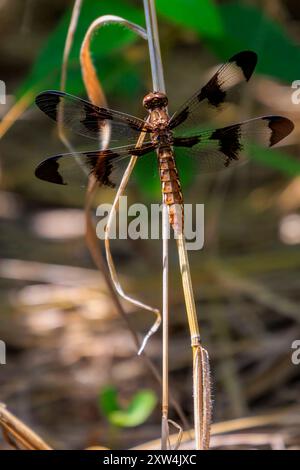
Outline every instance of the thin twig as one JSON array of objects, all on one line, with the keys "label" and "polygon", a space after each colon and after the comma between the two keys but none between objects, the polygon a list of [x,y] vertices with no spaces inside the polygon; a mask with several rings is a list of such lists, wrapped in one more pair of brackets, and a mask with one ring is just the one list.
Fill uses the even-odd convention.
[{"label": "thin twig", "polygon": [[31,105],[35,95],[35,90],[31,89],[24,94],[8,111],[5,115],[0,122],[0,140],[13,125],[22,115],[28,108]]},{"label": "thin twig", "polygon": [[97,29],[109,24],[113,24],[122,25],[136,33],[142,38],[146,40],[147,38],[146,31],[139,26],[118,16],[112,15],[104,15],[93,21],[89,27],[82,42],[80,54],[80,60],[83,79],[88,96],[91,102],[99,106],[106,106],[107,102],[105,94],[98,79],[97,72],[93,64],[90,49],[91,38]]},{"label": "thin twig", "polygon": [[[272,425],[276,426],[286,424],[299,426],[300,420],[300,410],[299,405],[294,405],[289,407],[282,409],[263,415],[248,417],[216,423],[212,425],[211,431],[212,436],[230,433],[234,433],[238,431],[249,430],[254,430]],[[135,447],[131,450],[148,450],[157,449],[159,445],[159,440],[155,440]],[[184,432],[182,438],[183,445],[190,443],[190,434],[194,434],[191,429],[188,433]],[[177,439],[177,434],[172,434],[170,437],[171,444],[176,443]]]},{"label": "thin twig", "polygon": [[[67,33],[63,55],[61,72],[60,89],[61,91],[65,91],[67,76],[67,70],[69,57],[73,41],[77,26],[82,5],[82,0],[75,0],[74,6],[72,10],[72,14]],[[60,139],[64,144],[68,150],[70,152],[75,154],[75,150],[66,136],[64,131],[63,124],[63,120],[64,108],[62,103],[59,108],[57,121],[58,125],[58,135]]]},{"label": "thin twig", "polygon": [[61,75],[60,88],[63,92],[66,88],[67,72],[67,66],[70,53],[73,42],[73,39],[76,31],[80,13],[82,6],[82,0],[75,0],[74,6],[73,8],[70,22],[65,43],[63,57]]},{"label": "thin twig", "polygon": [[51,450],[50,446],[43,441],[38,435],[6,409],[6,407],[4,404],[0,404],[0,424],[2,428],[4,436],[9,444],[17,448],[21,447],[25,449],[32,450]]},{"label": "thin twig", "polygon": [[[137,158],[137,157],[132,156],[129,164],[126,169],[116,195],[109,215],[105,231],[105,244],[107,260],[112,280],[117,291],[120,296],[127,301],[138,307],[152,312],[155,314],[156,318],[155,322],[146,335],[138,352],[138,355],[142,353],[149,338],[156,332],[160,325],[161,321],[161,315],[159,310],[143,303],[125,293],[119,281],[113,260],[110,248],[110,232],[119,202],[120,198],[123,194],[126,188]],[[145,133],[142,133],[138,139],[136,147],[141,146],[145,137]]]},{"label": "thin twig", "polygon": [[204,450],[209,448],[211,405],[211,398],[209,366],[209,360],[207,351],[202,347],[192,284],[188,256],[183,232],[181,231],[177,236],[177,243],[180,267],[185,300],[186,308],[190,331],[191,339],[191,343],[193,354],[193,388],[194,410],[195,442],[195,446],[197,450]]},{"label": "thin twig", "polygon": [[[169,219],[167,206],[165,205],[163,199],[163,210],[162,214],[163,236],[163,251],[162,256],[163,276],[162,280],[163,284],[163,298],[162,307],[163,329],[162,340],[163,344],[162,369],[162,440],[161,445],[162,449],[167,449],[169,436],[168,421],[169,397],[169,385],[168,381],[169,371],[168,356],[169,334],[168,329],[169,307],[169,296],[168,298],[169,287],[168,283],[169,277],[168,248]],[[155,0],[144,0],[144,8],[147,32],[153,86],[153,90],[165,93],[165,84],[161,56],[158,29],[155,5]]]}]

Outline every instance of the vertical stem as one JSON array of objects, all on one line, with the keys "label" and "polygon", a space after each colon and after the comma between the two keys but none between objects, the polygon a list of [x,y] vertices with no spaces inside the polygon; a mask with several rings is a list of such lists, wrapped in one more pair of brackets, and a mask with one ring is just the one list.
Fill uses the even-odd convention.
[{"label": "vertical stem", "polygon": [[203,439],[201,419],[203,415],[203,389],[202,372],[201,343],[199,327],[196,310],[195,302],[193,294],[191,277],[184,235],[181,233],[178,237],[177,242],[180,266],[187,313],[191,338],[191,343],[193,355],[193,389],[194,411],[195,442],[195,446],[198,450],[203,448]]},{"label": "vertical stem", "polygon": [[[169,300],[168,295],[168,242],[169,220],[167,207],[163,204],[162,228],[163,236],[163,297],[162,318],[163,338],[162,379],[162,440],[161,445],[162,449],[167,449],[168,443],[168,404],[169,400],[168,379],[169,370],[168,369],[168,344],[169,340],[168,335]],[[144,0],[144,8],[148,41],[153,87],[153,91],[160,91],[165,93],[165,86],[161,56],[158,29],[155,5],[155,0]]]},{"label": "vertical stem", "polygon": [[162,440],[161,445],[162,449],[166,449],[168,444],[168,415],[169,393],[169,339],[169,301],[168,270],[169,269],[168,262],[168,237],[169,229],[168,225],[169,221],[168,216],[168,208],[164,203],[163,208],[163,230],[162,234],[163,242],[163,295],[162,318]]},{"label": "vertical stem", "polygon": [[77,28],[79,16],[81,11],[82,5],[82,0],[75,0],[70,23],[64,49],[62,70],[60,84],[60,90],[64,91],[66,87],[67,73],[67,65],[69,58],[70,52],[73,42],[74,35]]},{"label": "vertical stem", "polygon": [[[211,403],[209,373],[209,361],[207,352],[201,345],[200,335],[191,279],[188,257],[185,242],[184,234],[182,232],[177,241],[179,258],[187,313],[191,337],[191,342],[193,353],[193,384],[194,406],[195,444],[195,449],[207,449],[209,445],[210,417],[211,413]],[[168,312],[169,308],[168,299],[168,240],[169,220],[167,207],[163,203],[163,307],[162,311],[163,331],[163,356],[162,367],[163,371],[162,396],[162,449],[168,448],[168,368]],[[144,0],[144,6],[153,84],[154,91],[161,91],[165,93],[165,88],[160,50],[159,39],[155,6],[155,0]]]},{"label": "vertical stem", "polygon": [[195,302],[192,289],[191,290],[192,283],[189,264],[185,241],[183,233],[180,233],[177,238],[177,242],[181,272],[183,287],[188,318],[189,326],[191,334],[191,338],[192,346],[200,346],[200,334]]},{"label": "vertical stem", "polygon": [[209,359],[207,351],[202,347],[199,327],[192,285],[188,256],[185,241],[184,234],[180,233],[177,239],[177,244],[184,294],[191,339],[191,343],[193,355],[193,390],[194,412],[195,444],[195,450],[201,450],[208,449],[210,436],[211,408],[211,387],[210,382]]},{"label": "vertical stem", "polygon": [[148,41],[151,69],[152,74],[153,90],[156,91],[160,91],[165,93],[165,86],[161,56],[159,38],[157,21],[155,5],[155,0],[144,0],[144,8]]}]

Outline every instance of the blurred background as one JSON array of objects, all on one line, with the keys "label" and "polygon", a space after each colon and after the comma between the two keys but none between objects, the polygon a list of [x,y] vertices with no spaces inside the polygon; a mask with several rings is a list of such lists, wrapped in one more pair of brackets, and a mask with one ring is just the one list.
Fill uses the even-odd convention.
[{"label": "blurred background", "polygon": [[[0,79],[6,83],[6,104],[0,104],[0,166],[0,339],[6,343],[6,365],[0,365],[0,401],[55,448],[79,449],[98,444],[112,448],[127,448],[160,437],[160,387],[142,359],[137,357],[133,340],[111,297],[102,272],[95,267],[85,241],[84,190],[50,185],[35,178],[34,167],[47,156],[65,151],[54,124],[41,113],[32,102],[39,91],[59,88],[63,49],[73,4],[72,0],[0,0]],[[214,404],[213,422],[265,415],[270,417],[257,442],[254,429],[241,440],[240,433],[229,444],[234,447],[292,448],[300,446],[299,366],[292,363],[292,343],[300,338],[300,162],[299,158],[300,104],[292,101],[294,81],[300,80],[300,22],[299,3],[295,0],[214,1],[210,0],[157,0],[161,46],[171,113],[212,75],[218,65],[235,53],[245,49],[255,50],[260,58],[256,73],[236,103],[227,108],[217,122],[219,126],[264,114],[281,114],[295,121],[295,130],[277,150],[253,153],[248,164],[229,172],[201,175],[185,167],[184,202],[205,204],[205,245],[203,250],[190,253],[191,268],[203,341],[210,355]],[[119,26],[107,26],[94,36],[90,47],[110,108],[143,117],[142,98],[152,87],[146,42]],[[192,379],[190,343],[175,245],[170,243],[170,387],[188,420],[192,422]],[[159,308],[161,304],[161,242],[153,240],[117,240],[112,242],[113,256],[125,290],[134,296]],[[86,98],[79,62],[80,45],[90,23],[102,14],[117,14],[144,26],[142,0],[84,0],[69,61],[66,91]],[[130,202],[158,203],[160,199],[156,167],[139,165],[127,192]],[[153,321],[152,315],[121,302],[130,322],[141,338]],[[161,356],[161,332],[150,339],[146,352],[160,370]],[[93,205],[112,201],[115,192],[99,190]],[[286,414],[279,424],[273,417],[282,412]],[[181,422],[172,407],[169,417]],[[9,447],[4,439],[0,444],[2,449]]]}]

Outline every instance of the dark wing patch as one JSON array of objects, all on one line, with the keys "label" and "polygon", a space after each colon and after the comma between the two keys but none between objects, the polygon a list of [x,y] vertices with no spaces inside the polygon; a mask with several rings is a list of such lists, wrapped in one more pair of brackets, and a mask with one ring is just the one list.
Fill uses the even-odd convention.
[{"label": "dark wing patch", "polygon": [[36,97],[36,104],[43,112],[53,120],[57,122],[61,120],[63,127],[69,129],[75,133],[93,139],[97,140],[104,135],[110,142],[118,140],[118,145],[123,143],[130,144],[136,142],[141,132],[150,132],[152,128],[148,123],[138,118],[116,111],[96,106],[80,98],[58,91],[47,91],[40,94]]},{"label": "dark wing patch", "polygon": [[53,182],[53,183],[62,185],[66,184],[63,179],[62,175],[59,172],[59,163],[58,161],[61,156],[59,154],[58,156],[54,156],[49,158],[45,161],[41,162],[37,167],[35,171],[35,174],[39,179]]},{"label": "dark wing patch", "polygon": [[199,164],[199,168],[203,172],[227,168],[241,162],[245,161],[246,153],[250,143],[255,143],[267,147],[271,147],[276,144],[291,133],[294,128],[294,124],[289,119],[278,116],[267,116],[254,119],[237,124],[214,130],[206,130],[189,137],[175,137],[173,144],[176,148],[186,148],[186,156],[197,157]]},{"label": "dark wing patch", "polygon": [[271,131],[270,144],[271,147],[279,142],[292,132],[294,128],[294,126],[293,122],[288,119],[278,116],[272,116],[272,119],[271,119],[267,117],[262,119],[266,120]]},{"label": "dark wing patch", "polygon": [[257,63],[257,53],[250,51],[244,51],[235,55],[218,70],[205,86],[204,86],[194,95],[171,117],[170,124],[170,128],[174,130],[175,134],[179,133],[183,134],[193,130],[198,127],[203,117],[203,105],[206,104],[217,110],[228,99],[228,91],[237,85],[248,81],[251,77]]},{"label": "dark wing patch", "polygon": [[131,155],[141,156],[153,151],[155,147],[150,141],[144,144],[138,149],[133,146],[128,146],[106,150],[102,150],[64,154],[53,156],[48,158],[40,163],[35,170],[35,175],[40,179],[53,183],[63,185],[75,185],[83,187],[87,186],[88,177],[92,175],[96,178],[100,186],[115,187],[116,183],[122,175],[122,167],[118,165],[122,161],[128,159]]},{"label": "dark wing patch", "polygon": [[249,81],[252,75],[257,64],[257,55],[255,52],[251,51],[243,51],[241,52],[236,54],[232,57],[230,58],[228,62],[236,65],[242,72],[244,76],[246,81]]},{"label": "dark wing patch", "polygon": [[223,128],[215,130],[211,135],[210,140],[219,142],[219,149],[222,153],[228,157],[228,163],[233,160],[239,160],[239,155],[243,149],[242,138],[242,125],[236,125],[229,128]]}]

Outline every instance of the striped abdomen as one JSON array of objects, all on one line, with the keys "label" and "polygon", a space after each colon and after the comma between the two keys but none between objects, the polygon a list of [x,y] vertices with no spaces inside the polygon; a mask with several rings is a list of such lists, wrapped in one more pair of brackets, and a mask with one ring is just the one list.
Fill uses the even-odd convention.
[{"label": "striped abdomen", "polygon": [[181,232],[183,228],[184,211],[183,210],[183,198],[181,190],[181,187],[175,161],[171,147],[158,150],[158,158],[160,178],[162,186],[163,201],[168,207],[170,225],[171,225],[176,233]]}]

